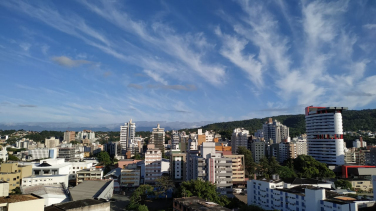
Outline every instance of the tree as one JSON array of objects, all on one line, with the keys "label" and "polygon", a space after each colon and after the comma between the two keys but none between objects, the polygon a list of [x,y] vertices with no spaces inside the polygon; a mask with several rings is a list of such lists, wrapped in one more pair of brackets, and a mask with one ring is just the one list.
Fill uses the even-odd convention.
[{"label": "tree", "polygon": [[105,165],[110,165],[112,163],[111,160],[111,159],[108,153],[104,151],[103,151],[99,153],[98,153],[97,157],[99,162],[103,163]]},{"label": "tree", "polygon": [[278,162],[274,156],[271,156],[269,159],[269,169],[268,174],[270,175],[277,174],[280,166],[279,162]]},{"label": "tree", "polygon": [[180,187],[179,193],[181,193],[183,197],[187,197],[196,196],[203,199],[216,203],[222,206],[224,206],[230,203],[229,199],[225,196],[221,196],[217,193],[216,188],[217,190],[216,186],[208,181],[196,180],[192,180],[188,181],[183,181]]},{"label": "tree", "polygon": [[11,195],[17,195],[22,194],[20,187],[16,187],[15,190],[14,188],[10,194]]},{"label": "tree", "polygon": [[153,193],[154,188],[150,185],[140,185],[133,193],[130,199],[130,202],[127,208],[127,209],[132,210],[138,209],[139,206],[145,204],[145,201],[147,197],[147,195],[152,195]]},{"label": "tree", "polygon": [[239,146],[237,152],[239,154],[244,155],[244,159],[245,173],[247,177],[249,177],[253,174],[255,173],[255,168],[256,166],[253,159],[251,151],[245,148],[246,147]]},{"label": "tree", "polygon": [[343,189],[351,189],[352,187],[351,182],[347,181],[348,180],[338,179],[338,180],[334,182],[336,183],[334,183],[336,188],[339,187],[341,187]]},{"label": "tree", "polygon": [[19,161],[19,158],[11,154],[8,155],[8,160],[15,161]]},{"label": "tree", "polygon": [[292,169],[287,166],[279,166],[277,172],[277,173],[280,177],[281,178],[295,178],[297,176],[293,169]]},{"label": "tree", "polygon": [[169,157],[165,155],[165,151],[163,147],[162,150],[162,158],[168,159]]},{"label": "tree", "polygon": [[334,178],[335,176],[334,172],[328,168],[326,164],[320,162],[315,160],[313,157],[306,155],[300,155],[293,161],[294,163],[294,168],[297,173],[298,176],[302,178],[317,178],[315,177],[322,178]]},{"label": "tree", "polygon": [[6,140],[6,143],[10,145],[14,145],[17,141],[17,139],[13,137],[9,138]]},{"label": "tree", "polygon": [[138,211],[148,211],[148,207],[145,205],[142,205],[138,206]]},{"label": "tree", "polygon": [[[155,180],[156,184],[155,186],[156,190],[155,189],[155,194],[157,197],[165,193],[169,190],[175,187],[174,182],[167,176],[163,176]],[[166,193],[166,197],[167,199],[167,195]]]},{"label": "tree", "polygon": [[270,167],[269,165],[269,161],[265,156],[261,158],[259,162],[259,166],[258,170],[259,174],[260,174],[265,178],[269,178],[269,171]]},{"label": "tree", "polygon": [[136,153],[134,157],[135,160],[141,160],[142,159],[140,155],[138,154],[140,153]]}]

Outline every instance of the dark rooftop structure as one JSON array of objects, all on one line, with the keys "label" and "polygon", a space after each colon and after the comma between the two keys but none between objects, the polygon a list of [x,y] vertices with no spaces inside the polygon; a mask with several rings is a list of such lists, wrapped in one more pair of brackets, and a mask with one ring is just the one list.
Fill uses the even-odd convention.
[{"label": "dark rooftop structure", "polygon": [[181,198],[175,198],[173,202],[173,206],[174,210],[178,210],[181,211],[185,210],[196,211],[203,211],[207,210],[220,211],[231,211],[231,209],[226,208],[219,205],[213,202],[209,202],[205,200],[198,197],[185,197]]},{"label": "dark rooftop structure", "polygon": [[101,200],[88,199],[84,199],[82,200],[74,201],[57,204],[52,205],[47,207],[45,207],[44,211],[62,211],[71,210],[75,209],[76,210],[79,208],[83,208],[93,206],[97,207],[98,206],[102,206],[107,207],[105,206],[110,206],[110,202],[108,202]]},{"label": "dark rooftop structure", "polygon": [[313,179],[297,178],[290,178],[288,179],[287,179],[282,180],[286,183],[295,184],[293,185],[297,184],[295,185],[304,184],[312,184],[310,185],[317,184],[325,184],[327,183],[319,180]]}]

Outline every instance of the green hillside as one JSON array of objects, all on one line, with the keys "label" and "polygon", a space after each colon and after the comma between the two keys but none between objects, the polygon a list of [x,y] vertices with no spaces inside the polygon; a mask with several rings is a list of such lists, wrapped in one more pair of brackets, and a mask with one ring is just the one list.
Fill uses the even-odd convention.
[{"label": "green hillside", "polygon": [[[343,112],[343,121],[344,131],[348,131],[367,130],[376,131],[376,109],[368,109],[366,110],[348,110]],[[268,118],[264,118],[260,119],[253,119],[238,121],[226,122],[210,124],[202,127],[203,130],[214,130],[222,133],[226,136],[232,133],[233,128],[242,127],[250,131],[250,133],[254,133],[258,129],[262,129],[262,124],[268,120]],[[305,133],[305,116],[302,114],[298,115],[288,115],[272,116],[273,120],[276,119],[282,123],[290,128],[290,136],[293,137],[303,133]],[[194,131],[198,129],[192,129],[189,131]]]}]

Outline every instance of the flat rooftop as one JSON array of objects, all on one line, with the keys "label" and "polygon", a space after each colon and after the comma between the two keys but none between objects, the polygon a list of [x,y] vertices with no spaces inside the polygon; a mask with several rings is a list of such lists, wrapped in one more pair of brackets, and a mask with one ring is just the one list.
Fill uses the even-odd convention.
[{"label": "flat rooftop", "polygon": [[52,206],[45,207],[44,211],[59,211],[72,209],[85,207],[87,206],[98,205],[96,204],[111,203],[109,202],[102,201],[100,200],[88,199],[85,199],[81,200],[74,201],[68,202],[66,202],[58,204],[50,205]]},{"label": "flat rooftop", "polygon": [[41,198],[34,195],[28,194],[24,195],[10,195],[6,197],[0,197],[0,203],[14,203],[18,202],[34,200],[38,199],[42,199]]},{"label": "flat rooftop", "polygon": [[181,204],[185,207],[189,208],[189,210],[196,211],[212,210],[217,211],[231,211],[231,209],[226,208],[219,205],[213,202],[208,202],[205,200],[198,197],[185,197],[181,198],[176,198],[175,197],[174,202],[177,202]]},{"label": "flat rooftop", "polygon": [[91,199],[94,198],[102,192],[112,181],[113,180],[108,181],[102,180],[94,180],[96,181],[91,180],[88,180],[84,181],[80,184],[70,190],[71,195],[73,200]]}]

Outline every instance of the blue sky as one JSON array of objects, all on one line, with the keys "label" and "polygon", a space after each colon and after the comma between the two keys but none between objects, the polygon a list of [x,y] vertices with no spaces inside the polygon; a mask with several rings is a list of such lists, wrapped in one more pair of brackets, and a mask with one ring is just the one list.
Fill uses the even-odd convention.
[{"label": "blue sky", "polygon": [[274,115],[303,113],[304,106],[346,106],[350,109],[375,108],[376,102],[376,1],[264,1],[127,1],[108,0],[104,1],[0,1],[0,22],[1,26],[0,43],[0,123],[47,122],[104,123],[125,122],[132,118],[136,121],[226,121],[265,117]]}]

